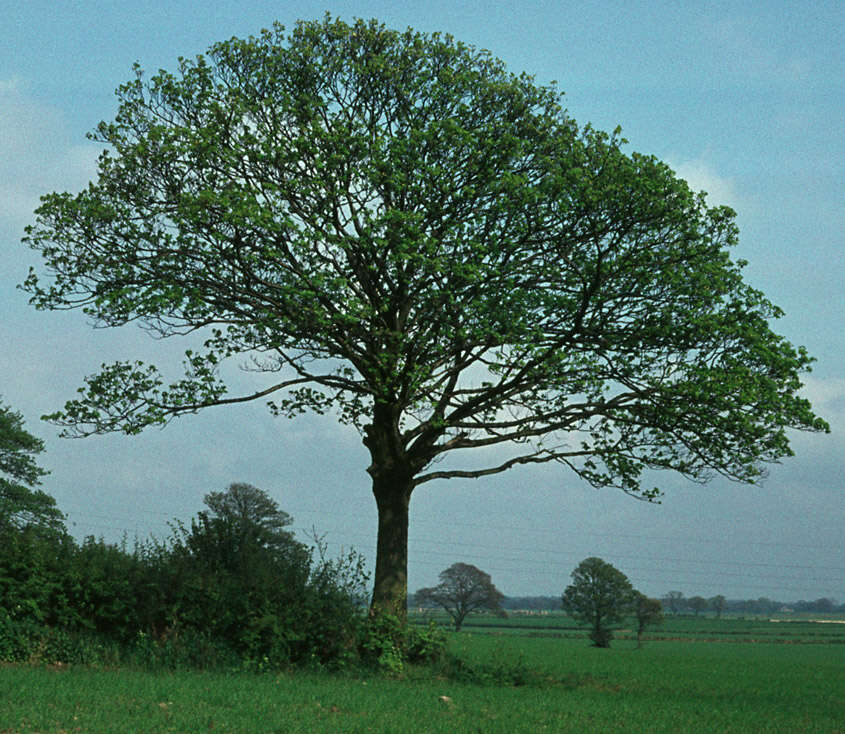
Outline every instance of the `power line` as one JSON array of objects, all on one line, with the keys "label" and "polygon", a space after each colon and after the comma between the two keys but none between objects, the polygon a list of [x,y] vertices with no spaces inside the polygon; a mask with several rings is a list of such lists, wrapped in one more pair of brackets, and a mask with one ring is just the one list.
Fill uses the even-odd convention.
[{"label": "power line", "polygon": [[[640,565],[624,568],[629,575],[637,574],[639,582],[667,584],[677,587],[697,585],[695,578],[717,577],[724,582],[731,578],[731,588],[759,589],[803,592],[809,584],[834,584],[831,578],[785,576],[768,574],[765,569],[826,572],[845,575],[845,569],[839,566],[771,563],[752,561],[695,559],[672,556],[658,556],[613,552],[613,560],[621,559],[647,563],[685,565],[693,568],[657,568]],[[441,565],[437,558],[456,557],[455,548],[459,548],[465,558],[478,558],[488,571],[513,573],[515,566],[534,577],[539,570],[548,573],[549,565],[558,567],[570,562],[577,549],[533,545],[518,547],[448,540],[448,551],[443,540],[418,532],[432,527],[431,521],[419,520],[414,523],[410,543],[412,567],[434,568]],[[133,536],[138,540],[143,527],[149,534],[152,529],[161,528],[163,518],[174,520],[173,514],[152,510],[141,510],[132,517],[122,514],[92,513],[86,510],[86,517],[107,522],[76,521],[69,518],[72,526],[98,529]],[[327,534],[332,545],[374,549],[376,538],[344,529],[331,528]],[[606,541],[628,539],[680,543],[689,547],[703,541],[695,538],[675,538],[668,536],[586,532],[582,535]],[[486,531],[501,530],[525,533],[528,538],[551,535],[551,531],[477,523],[453,522],[453,526],[479,528]],[[293,511],[298,515],[318,515],[325,520],[325,512],[301,509]],[[780,544],[781,548],[815,548],[830,551],[830,547]],[[298,524],[292,528],[307,537],[311,529]],[[772,543],[746,541],[746,547],[765,547]],[[354,513],[347,518],[371,521],[372,517]],[[758,583],[762,578],[770,582],[765,585]],[[638,577],[641,572],[650,578]],[[126,527],[126,523],[132,523],[135,527]],[[653,578],[655,572],[663,578]]]}]

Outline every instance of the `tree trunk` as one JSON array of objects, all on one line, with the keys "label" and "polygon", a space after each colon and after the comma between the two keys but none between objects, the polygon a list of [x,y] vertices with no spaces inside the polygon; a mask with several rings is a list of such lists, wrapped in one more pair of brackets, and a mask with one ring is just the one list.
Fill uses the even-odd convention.
[{"label": "tree trunk", "polygon": [[378,533],[375,575],[371,611],[377,613],[388,613],[396,616],[404,621],[407,615],[407,578],[409,503],[412,486],[409,480],[405,486],[381,486],[381,482],[374,480],[373,489],[378,509]]},{"label": "tree trunk", "polygon": [[367,427],[364,442],[370,452],[372,462],[367,471],[373,479],[373,493],[378,507],[378,530],[376,563],[371,612],[392,614],[404,621],[407,616],[407,576],[409,503],[414,484],[414,472],[402,442],[399,426],[399,410],[396,406],[384,403],[376,403],[373,416],[373,423]]}]

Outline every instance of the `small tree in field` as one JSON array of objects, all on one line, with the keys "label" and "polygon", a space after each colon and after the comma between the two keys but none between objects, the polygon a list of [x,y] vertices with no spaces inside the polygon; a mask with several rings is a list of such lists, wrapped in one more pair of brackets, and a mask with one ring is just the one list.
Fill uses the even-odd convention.
[{"label": "small tree in field", "polygon": [[663,620],[662,604],[658,599],[650,598],[635,590],[632,608],[637,621],[637,648],[641,647],[642,641],[642,635],[647,627],[661,624]]},{"label": "small tree in field", "polygon": [[725,596],[721,595],[718,595],[711,598],[708,603],[709,603],[710,607],[716,614],[716,618],[721,618],[722,614],[727,606],[727,601]]},{"label": "small tree in field", "polygon": [[595,646],[605,648],[610,646],[613,635],[610,625],[620,622],[631,607],[634,596],[634,590],[628,578],[620,571],[610,564],[597,557],[590,557],[581,562],[572,573],[572,584],[565,589],[562,598],[563,609],[580,621],[590,625],[591,629],[589,636]]},{"label": "small tree in field", "polygon": [[663,601],[669,608],[673,615],[677,614],[683,606],[687,603],[683,593],[679,591],[671,591],[664,597]]},{"label": "small tree in field", "polygon": [[[173,380],[135,357],[105,366],[53,419],[72,435],[138,431],[211,406],[266,399],[277,416],[330,411],[358,429],[366,449],[379,522],[372,607],[405,615],[409,505],[412,493],[431,480],[489,476],[519,465],[556,462],[597,487],[612,486],[649,501],[660,493],[640,480],[645,469],[669,469],[702,481],[714,473],[753,483],[769,464],[791,453],[786,429],[827,430],[798,392],[812,359],[769,328],[781,311],[741,279],[742,262],[730,258],[738,238],[734,211],[712,207],[655,157],[625,152],[623,138],[576,125],[563,108],[561,92],[508,72],[502,62],[449,36],[393,31],[373,20],[348,24],[328,18],[298,24],[288,36],[279,24],[245,40],[234,38],[193,59],[180,59],[178,72],[136,77],[119,88],[116,121],[100,123],[92,137],[109,148],[100,156],[98,180],[79,194],[45,195],[25,241],[45,259],[49,278],[32,270],[25,284],[37,309],[82,309],[96,325],[114,327],[138,322],[160,338],[199,333],[205,346],[185,352],[184,375]],[[232,396],[218,368],[231,358],[258,372],[254,389]],[[443,459],[454,452],[480,462],[459,468]]]},{"label": "small tree in field", "polygon": [[501,607],[504,596],[493,584],[490,576],[473,565],[457,562],[439,574],[440,582],[436,587],[418,589],[416,593],[416,600],[422,604],[432,603],[442,607],[451,617],[455,625],[455,630],[459,631],[466,617],[472,612],[484,609],[504,614]]},{"label": "small tree in field", "polygon": [[697,595],[689,598],[687,601],[688,606],[694,613],[696,617],[699,613],[707,609],[709,603],[708,600],[701,596]]}]

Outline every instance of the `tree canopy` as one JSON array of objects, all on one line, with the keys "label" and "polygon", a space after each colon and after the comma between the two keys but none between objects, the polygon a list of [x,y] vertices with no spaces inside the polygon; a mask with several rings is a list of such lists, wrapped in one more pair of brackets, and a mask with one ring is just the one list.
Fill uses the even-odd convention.
[{"label": "tree canopy", "polygon": [[[747,482],[761,477],[767,464],[790,454],[787,429],[827,429],[798,391],[812,359],[769,328],[781,311],[747,283],[729,252],[738,239],[732,210],[710,206],[654,156],[625,152],[622,137],[579,126],[564,112],[560,91],[509,71],[488,53],[439,34],[393,31],[373,20],[349,24],[328,18],[299,24],[289,34],[278,24],[254,37],[228,40],[149,78],[140,70],[118,90],[117,118],[99,125],[91,138],[108,146],[100,157],[98,178],[79,194],[55,193],[45,196],[25,240],[46,260],[47,277],[33,269],[24,285],[38,309],[81,309],[100,327],[138,323],[160,338],[199,332],[205,348],[186,352],[184,377],[167,380],[157,367],[135,359],[104,366],[64,408],[50,417],[72,435],[139,430],[209,406],[265,399],[278,416],[331,411],[362,434],[380,518],[373,605],[405,610],[408,506],[413,489],[432,480],[491,475],[521,464],[559,462],[596,487],[615,486],[639,498],[654,499],[659,492],[641,481],[645,469],[671,469],[698,481],[716,473]],[[251,393],[230,395],[219,365],[238,356],[267,379]],[[471,452],[462,464],[439,460],[492,446],[500,451]]]},{"label": "tree canopy", "polygon": [[[205,567],[212,576],[218,573],[239,576],[237,583],[249,586],[253,581],[252,576],[257,573],[265,575],[273,569],[302,570],[308,568],[309,551],[303,544],[295,540],[293,534],[284,528],[292,523],[291,516],[279,508],[277,503],[264,491],[248,483],[233,483],[223,492],[212,492],[205,495],[204,502],[208,510],[200,511],[191,521],[190,528],[177,524],[174,542],[196,562]],[[278,578],[267,583],[279,585],[284,580]]]}]

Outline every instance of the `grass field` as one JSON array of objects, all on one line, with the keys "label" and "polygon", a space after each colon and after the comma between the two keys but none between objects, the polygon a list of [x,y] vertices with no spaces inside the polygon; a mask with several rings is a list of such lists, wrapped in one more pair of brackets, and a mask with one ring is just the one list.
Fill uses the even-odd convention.
[{"label": "grass field", "polygon": [[[843,626],[801,623],[788,634],[779,631],[784,623],[744,620],[669,620],[660,634],[676,639],[653,640],[637,651],[633,640],[617,639],[609,651],[589,647],[585,639],[557,636],[549,629],[522,634],[469,631],[450,635],[451,650],[471,665],[490,673],[489,682],[470,682],[438,677],[429,671],[410,671],[403,679],[297,672],[282,675],[169,673],[34,666],[0,667],[0,733],[23,732],[554,732],[845,732],[845,651]],[[496,685],[497,671],[525,672],[524,685]],[[818,628],[835,628],[828,638],[816,636]]]},{"label": "grass field", "polygon": [[[667,616],[662,626],[647,630],[645,637],[651,640],[693,640],[710,641],[722,639],[743,642],[773,641],[778,642],[825,642],[845,644],[845,617],[834,615],[831,623],[819,621],[823,617],[815,618],[723,617],[682,615]],[[504,619],[491,615],[479,615],[468,617],[463,626],[464,631],[486,632],[585,638],[584,628],[577,625],[571,618],[560,612],[540,614],[513,613]],[[444,612],[424,615],[411,615],[409,620],[421,624],[431,619],[445,626],[451,625]],[[616,631],[617,640],[633,637],[636,633],[629,627]]]}]

